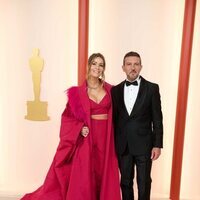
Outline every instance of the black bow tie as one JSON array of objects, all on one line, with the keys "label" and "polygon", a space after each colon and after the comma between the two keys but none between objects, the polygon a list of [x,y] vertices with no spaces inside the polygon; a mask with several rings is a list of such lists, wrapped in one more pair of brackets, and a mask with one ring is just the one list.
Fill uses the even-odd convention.
[{"label": "black bow tie", "polygon": [[138,82],[137,81],[129,82],[131,81],[127,81],[125,82],[126,86],[134,85],[137,86],[138,84]]}]

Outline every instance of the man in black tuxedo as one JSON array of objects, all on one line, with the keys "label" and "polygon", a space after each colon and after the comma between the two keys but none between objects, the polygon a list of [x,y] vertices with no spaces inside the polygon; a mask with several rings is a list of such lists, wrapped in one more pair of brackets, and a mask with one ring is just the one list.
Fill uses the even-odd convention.
[{"label": "man in black tuxedo", "polygon": [[159,86],[144,79],[140,74],[142,67],[141,59],[139,54],[135,52],[129,52],[124,57],[122,68],[126,75],[126,80],[113,87],[111,92],[113,103],[113,114],[115,134],[115,143],[121,176],[121,187],[123,200],[134,200],[134,194],[133,189],[134,169],[136,168],[137,175],[138,197],[139,200],[150,200],[151,180],[151,171],[152,161],[157,159],[160,155],[163,144],[163,131],[162,116],[160,95],[159,90]]}]

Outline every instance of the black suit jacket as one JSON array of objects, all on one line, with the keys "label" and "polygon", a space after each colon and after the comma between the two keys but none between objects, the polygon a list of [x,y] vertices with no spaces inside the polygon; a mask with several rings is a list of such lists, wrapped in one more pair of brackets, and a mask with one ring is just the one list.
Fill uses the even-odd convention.
[{"label": "black suit jacket", "polygon": [[163,127],[162,118],[161,103],[159,89],[158,85],[150,82],[141,77],[140,87],[136,101],[132,111],[130,115],[129,115],[125,106],[124,99],[124,88],[125,80],[116,86],[113,87],[111,91],[113,104],[113,115],[115,135],[115,144],[118,155],[123,154],[128,144],[129,152],[133,155],[142,155],[150,153],[153,147],[163,148]]}]

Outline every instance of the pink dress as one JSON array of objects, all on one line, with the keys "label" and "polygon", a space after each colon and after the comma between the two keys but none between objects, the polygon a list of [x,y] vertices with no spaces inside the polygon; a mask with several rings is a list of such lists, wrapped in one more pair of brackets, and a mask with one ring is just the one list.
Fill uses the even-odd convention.
[{"label": "pink dress", "polygon": [[[71,177],[68,188],[66,200],[120,200],[119,185],[119,181],[117,165],[116,158],[114,157],[114,148],[107,148],[109,143],[111,142],[108,132],[110,127],[108,121],[111,119],[90,119],[91,122],[88,136],[79,144],[76,150],[75,154],[73,158],[73,162],[71,170]],[[94,102],[93,100],[89,99],[90,109],[90,115],[107,114],[111,108],[111,101],[110,97],[107,93],[99,103]],[[89,152],[89,157],[86,157],[86,152]],[[76,176],[77,172],[82,176]],[[113,156],[108,156],[111,152]]]},{"label": "pink dress", "polygon": [[[110,91],[111,87],[109,84],[105,83],[106,94],[98,104],[88,98],[86,83],[82,85],[83,86],[70,88],[68,94],[69,99],[65,110],[62,114],[60,136],[60,141],[55,155],[53,161],[42,186],[35,191],[24,196],[21,200],[121,200],[120,189],[118,165],[114,145],[114,135],[112,123],[112,109]],[[100,120],[91,119],[91,116],[96,114],[108,114],[108,119]],[[82,137],[80,133],[83,126],[88,126],[90,131],[87,137]]]},{"label": "pink dress", "polygon": [[[92,166],[94,186],[96,195],[96,199],[100,199],[101,186],[104,167],[105,153],[105,147],[107,135],[107,119],[91,119],[91,128],[90,132],[92,139],[93,143],[92,152]],[[108,111],[111,105],[111,103],[108,94],[106,93],[102,100],[98,103],[97,103],[90,99],[90,101],[91,115],[106,114],[108,114]]]}]

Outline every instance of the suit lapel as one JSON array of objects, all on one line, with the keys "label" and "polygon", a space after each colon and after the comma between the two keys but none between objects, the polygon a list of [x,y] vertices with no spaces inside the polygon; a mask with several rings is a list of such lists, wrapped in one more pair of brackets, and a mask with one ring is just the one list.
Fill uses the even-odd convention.
[{"label": "suit lapel", "polygon": [[125,105],[124,98],[124,87],[125,81],[121,82],[121,84],[119,86],[119,105],[124,112],[125,115],[128,116],[129,116],[128,112]]}]

